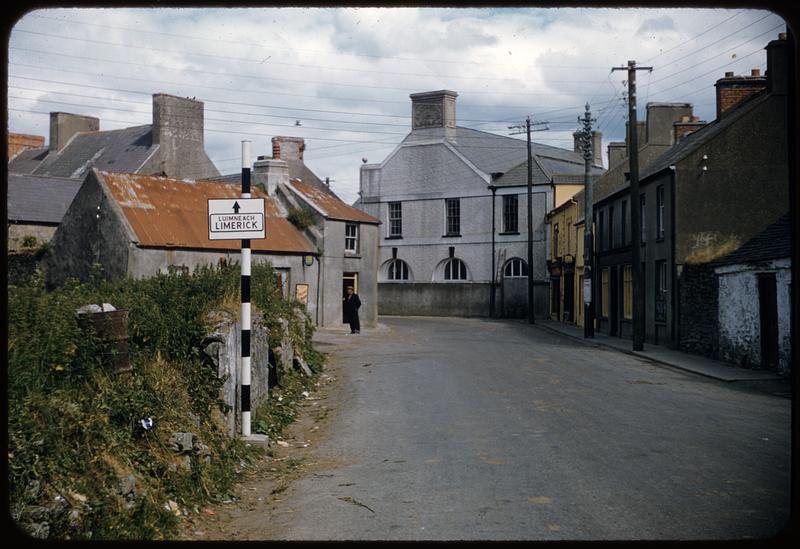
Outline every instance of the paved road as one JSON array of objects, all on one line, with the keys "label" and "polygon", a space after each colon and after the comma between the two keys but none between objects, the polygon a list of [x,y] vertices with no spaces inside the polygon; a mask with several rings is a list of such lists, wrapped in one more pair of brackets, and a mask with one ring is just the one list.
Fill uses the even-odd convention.
[{"label": "paved road", "polygon": [[482,321],[476,319],[382,318],[383,329],[347,339],[344,346],[324,346],[339,364],[344,382],[341,407],[319,452],[344,464],[295,482],[282,505],[289,511],[276,525],[279,539],[432,539],[558,540],[595,539],[733,539],[771,536],[788,521],[790,473],[790,399],[734,389],[729,385],[664,368],[618,352],[590,347],[522,323]]}]

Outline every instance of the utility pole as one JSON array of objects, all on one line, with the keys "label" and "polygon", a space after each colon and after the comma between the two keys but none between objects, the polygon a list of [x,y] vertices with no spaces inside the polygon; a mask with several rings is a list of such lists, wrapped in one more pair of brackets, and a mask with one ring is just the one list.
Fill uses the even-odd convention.
[{"label": "utility pole", "polygon": [[[531,142],[530,131],[544,131],[550,129],[546,126],[549,122],[531,122],[530,116],[528,116],[524,127],[527,134],[527,252],[528,274],[528,322],[534,325],[534,284],[533,245],[532,202],[532,163]],[[520,130],[509,135],[516,135],[522,133],[522,125],[508,126],[508,128]],[[531,130],[531,124],[536,125],[544,125],[544,128],[540,129]]]},{"label": "utility pole", "polygon": [[585,112],[583,118],[579,117],[578,122],[583,124],[583,154],[585,171],[584,176],[584,262],[583,286],[584,322],[584,338],[594,338],[594,302],[592,298],[593,254],[593,193],[591,177],[591,162],[593,158],[591,123],[597,121],[591,117],[590,107],[588,101],[585,106]]},{"label": "utility pole", "polygon": [[644,308],[644,291],[645,287],[641,265],[641,230],[639,184],[638,138],[636,102],[636,70],[643,70],[652,71],[652,67],[638,67],[635,60],[629,60],[627,67],[612,67],[612,71],[623,70],[628,70],[628,151],[630,182],[630,199],[632,243],[633,303],[633,351],[642,351],[645,337]]}]

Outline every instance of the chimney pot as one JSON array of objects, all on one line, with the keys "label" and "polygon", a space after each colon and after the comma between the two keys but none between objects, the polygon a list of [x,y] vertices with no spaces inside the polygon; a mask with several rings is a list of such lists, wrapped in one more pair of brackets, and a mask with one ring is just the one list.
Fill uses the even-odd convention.
[{"label": "chimney pot", "polygon": [[779,40],[787,40],[787,33],[783,32],[781,33],[779,33]]},{"label": "chimney pot", "polygon": [[725,72],[725,76],[726,78],[730,78],[734,76],[734,72]]},{"label": "chimney pot", "polygon": [[756,77],[760,76],[760,69],[756,68],[755,68],[751,70],[751,76]]}]

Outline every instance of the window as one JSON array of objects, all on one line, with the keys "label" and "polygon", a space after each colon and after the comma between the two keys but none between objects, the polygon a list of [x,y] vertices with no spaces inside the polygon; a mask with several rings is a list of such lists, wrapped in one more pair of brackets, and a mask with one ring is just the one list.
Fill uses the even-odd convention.
[{"label": "window", "polygon": [[623,200],[621,204],[621,245],[624,246],[628,244],[626,227],[627,223],[627,201]]},{"label": "window", "polygon": [[402,202],[388,202],[389,214],[389,237],[398,237],[402,236]]},{"label": "window", "polygon": [[557,222],[553,229],[553,259],[557,258],[559,253],[559,227]]},{"label": "window", "polygon": [[601,270],[601,316],[607,319],[608,315],[609,289],[609,269],[608,268]]},{"label": "window", "polygon": [[604,232],[605,227],[604,220],[604,213],[601,209],[598,214],[598,249],[602,251],[605,249],[606,236]]},{"label": "window", "polygon": [[664,239],[664,185],[657,186],[657,239]]},{"label": "window", "polygon": [[460,199],[446,199],[446,235],[460,235]]},{"label": "window", "polygon": [[632,265],[625,265],[623,269],[623,315],[624,319],[632,319],[633,297],[633,284]]},{"label": "window", "polygon": [[656,278],[655,289],[655,322],[666,322],[667,285],[667,268],[666,261],[660,260],[655,262],[655,274]]},{"label": "window", "polygon": [[521,277],[527,277],[528,275],[526,262],[519,258],[512,258],[506,262],[504,270],[504,277],[516,278]]},{"label": "window", "polygon": [[643,244],[646,240],[646,198],[644,194],[640,194],[640,239]]},{"label": "window", "polygon": [[609,210],[608,220],[609,232],[609,249],[614,249],[614,207],[610,205]]},{"label": "window", "polygon": [[350,253],[357,253],[358,237],[358,225],[353,223],[347,223],[345,226],[345,252]]},{"label": "window", "polygon": [[404,261],[399,259],[395,259],[389,264],[388,271],[388,280],[396,281],[409,279],[409,271],[408,264]]},{"label": "window", "polygon": [[460,259],[453,258],[446,263],[444,269],[444,280],[467,280],[467,272],[465,264]]},{"label": "window", "polygon": [[515,233],[519,231],[518,222],[518,195],[503,195],[503,232],[510,233]]}]

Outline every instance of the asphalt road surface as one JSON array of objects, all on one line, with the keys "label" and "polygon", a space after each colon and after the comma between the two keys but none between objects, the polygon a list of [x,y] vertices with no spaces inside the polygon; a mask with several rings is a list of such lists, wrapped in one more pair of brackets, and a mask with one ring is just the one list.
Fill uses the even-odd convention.
[{"label": "asphalt road surface", "polygon": [[287,512],[274,519],[271,530],[276,539],[325,540],[691,540],[768,538],[780,531],[790,518],[790,400],[673,370],[615,351],[589,346],[523,323],[471,319],[387,317],[378,331],[354,336],[337,335],[342,345],[322,345],[339,367],[342,379],[340,407],[316,453],[340,464],[294,482],[281,505]]}]

